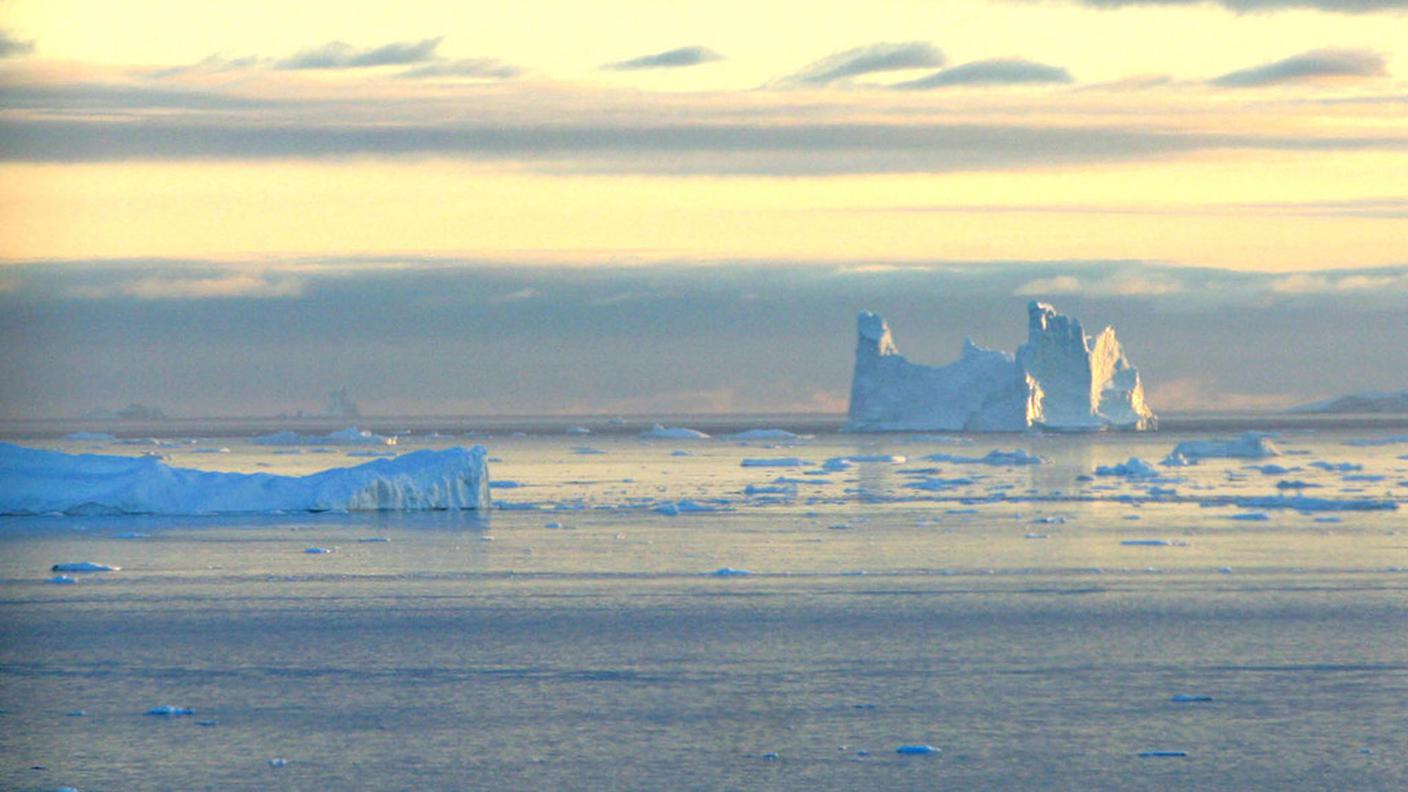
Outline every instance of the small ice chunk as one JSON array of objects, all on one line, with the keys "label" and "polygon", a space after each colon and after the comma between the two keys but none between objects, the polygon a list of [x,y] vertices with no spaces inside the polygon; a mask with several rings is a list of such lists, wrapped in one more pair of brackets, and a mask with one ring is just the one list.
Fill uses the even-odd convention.
[{"label": "small ice chunk", "polygon": [[579,426],[571,426],[566,430],[566,434],[574,436],[581,436],[591,434],[591,430],[585,427]]},{"label": "small ice chunk", "polygon": [[60,572],[78,572],[82,573],[120,571],[121,567],[88,561],[83,562],[56,563],[51,567],[51,571]]},{"label": "small ice chunk", "polygon": [[357,540],[360,543],[389,543],[391,540],[387,537],[364,537]]},{"label": "small ice chunk", "polygon": [[761,759],[765,761],[776,761],[780,759],[780,755],[776,752],[766,752],[761,755]]},{"label": "small ice chunk", "polygon": [[797,457],[777,457],[775,458],[743,458],[740,463],[742,467],[799,467],[811,464]]},{"label": "small ice chunk", "polygon": [[1270,516],[1264,512],[1249,512],[1247,513],[1242,513],[1227,515],[1227,519],[1242,521],[1270,521]]},{"label": "small ice chunk", "polygon": [[753,574],[750,570],[726,567],[723,567],[708,573],[708,575],[718,577],[724,577],[745,576]]},{"label": "small ice chunk", "polygon": [[647,439],[709,439],[709,435],[700,431],[683,427],[666,427],[658,423],[653,425],[651,429],[641,433],[640,437]]},{"label": "small ice chunk", "polygon": [[728,436],[735,440],[790,440],[797,439],[803,436],[778,428],[751,429]]},{"label": "small ice chunk", "polygon": [[1187,757],[1189,752],[1178,750],[1148,750],[1139,752],[1138,757],[1147,758]]},{"label": "small ice chunk", "polygon": [[977,464],[993,466],[1016,466],[1045,464],[1048,460],[1031,454],[1023,449],[1015,449],[1011,451],[994,450],[981,457],[945,454],[941,453],[925,456],[925,460],[936,462],[945,462],[953,464]]},{"label": "small ice chunk", "polygon": [[1309,466],[1330,472],[1351,472],[1363,470],[1363,466],[1360,464],[1348,462],[1333,463],[1320,460],[1308,463]]},{"label": "small ice chunk", "polygon": [[1213,697],[1209,695],[1197,694],[1176,694],[1170,697],[1170,702],[1181,703],[1208,702],[1213,701]]},{"label": "small ice chunk", "polygon": [[78,579],[68,575],[57,575],[46,580],[46,582],[53,584],[66,585],[78,584]]},{"label": "small ice chunk", "polygon": [[168,704],[166,705],[159,705],[151,708],[145,714],[149,716],[162,717],[170,717],[189,716],[194,714],[194,709],[183,707],[178,707]]},{"label": "small ice chunk", "polygon": [[1136,457],[1131,457],[1125,462],[1111,466],[1097,466],[1093,472],[1098,476],[1114,476],[1130,478],[1141,478],[1156,477],[1160,474],[1154,467],[1144,460]]},{"label": "small ice chunk", "polygon": [[928,744],[911,744],[898,746],[896,753],[900,755],[932,755],[940,753],[940,750]]},{"label": "small ice chunk", "polygon": [[306,554],[330,554],[334,552],[335,548],[327,548],[314,546],[306,548],[303,552]]},{"label": "small ice chunk", "polygon": [[1121,545],[1130,546],[1170,546],[1173,544],[1167,540],[1159,539],[1129,539],[1121,541]]},{"label": "small ice chunk", "polygon": [[288,764],[288,760],[284,758],[272,758],[268,760],[269,767],[280,768],[285,766]]}]

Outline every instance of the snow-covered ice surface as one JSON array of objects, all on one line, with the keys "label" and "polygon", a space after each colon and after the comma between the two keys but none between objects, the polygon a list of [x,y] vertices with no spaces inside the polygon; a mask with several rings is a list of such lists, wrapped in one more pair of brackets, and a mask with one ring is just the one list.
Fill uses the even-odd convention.
[{"label": "snow-covered ice surface", "polygon": [[[954,451],[951,438],[836,434],[837,425],[786,425],[773,416],[750,425],[671,420],[712,434],[675,457],[679,444],[638,438],[653,420],[615,428],[584,421],[602,455],[573,454],[582,438],[513,425],[439,426],[446,437],[416,447],[447,448],[472,428],[490,434],[495,476],[522,485],[492,490],[502,508],[484,512],[405,512],[176,516],[33,516],[0,519],[0,789],[681,789],[1400,789],[1408,787],[1408,633],[1408,465],[1402,445],[1350,445],[1406,430],[1282,432],[1278,473],[1251,469],[1268,461],[1212,457],[1147,476],[1093,476],[1095,469],[1160,458],[1181,442],[1237,436],[1237,430],[964,438],[963,458],[1019,446],[1046,465],[978,465],[925,458]],[[170,449],[173,464],[300,477],[346,461],[342,455],[288,455],[210,430],[183,429],[203,441]],[[741,430],[778,427],[816,436],[784,452],[735,442]],[[809,466],[743,467],[742,460],[798,454]],[[52,566],[90,561],[118,568],[104,574],[55,573]],[[89,441],[24,439],[26,444],[80,452]],[[161,704],[194,711],[191,717],[144,717]],[[926,757],[896,753],[906,744],[939,749]],[[200,446],[230,447],[230,454],[187,456]],[[1183,751],[1187,757],[1140,757],[1147,751]],[[147,447],[113,446],[134,457]]]},{"label": "snow-covered ice surface", "polygon": [[982,348],[966,339],[958,361],[938,367],[912,363],[899,353],[887,324],[878,314],[864,312],[858,317],[858,336],[847,428],[852,431],[1020,431],[1035,427],[1064,431],[1089,431],[1107,429],[1141,430],[1156,427],[1156,418],[1145,402],[1139,372],[1127,359],[1112,327],[1093,338],[1086,335],[1080,320],[1061,314],[1047,304],[1031,302],[1028,307],[1028,339],[1014,354]]}]

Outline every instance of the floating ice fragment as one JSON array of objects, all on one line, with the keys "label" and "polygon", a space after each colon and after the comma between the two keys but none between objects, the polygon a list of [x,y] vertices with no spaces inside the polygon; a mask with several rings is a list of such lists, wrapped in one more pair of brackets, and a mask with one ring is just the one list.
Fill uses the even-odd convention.
[{"label": "floating ice fragment", "polygon": [[1251,512],[1247,513],[1242,513],[1227,515],[1227,519],[1242,521],[1270,521],[1270,516],[1264,512]]},{"label": "floating ice fragment", "polygon": [[682,449],[678,449],[671,452],[670,456],[675,457],[685,457],[692,456],[694,455],[690,452]]},{"label": "floating ice fragment", "polygon": [[489,482],[489,487],[492,489],[515,489],[523,486],[523,484],[517,481],[511,480],[493,480]]},{"label": "floating ice fragment", "polygon": [[189,716],[195,714],[193,709],[182,707],[178,707],[171,705],[158,705],[148,710],[145,714],[149,716],[164,717],[168,717]]},{"label": "floating ice fragment", "polygon": [[1188,757],[1188,752],[1179,750],[1150,750],[1139,752],[1138,756],[1145,758],[1158,758],[1181,757]]},{"label": "floating ice fragment", "polygon": [[571,426],[566,430],[566,434],[574,436],[581,436],[591,434],[591,430],[585,427],[579,426]]},{"label": "floating ice fragment", "polygon": [[592,447],[574,447],[571,452],[578,455],[604,455],[608,453],[603,450]]},{"label": "floating ice fragment", "polygon": [[929,455],[922,458],[928,461],[956,464],[979,464],[993,466],[1017,466],[1046,464],[1049,460],[1033,455],[1022,449],[1015,449],[1011,451],[993,450],[981,457],[945,454],[941,453]]},{"label": "floating ice fragment", "polygon": [[717,577],[724,577],[745,576],[753,574],[750,570],[741,569],[726,567],[722,567],[706,574]]},{"label": "floating ice fragment", "polygon": [[1025,539],[1044,539],[1048,538],[1048,535],[1043,533],[1026,533],[1024,536]]},{"label": "floating ice fragment", "polygon": [[69,585],[76,584],[79,582],[76,578],[66,575],[59,575],[46,579],[46,582],[53,584],[64,585]]},{"label": "floating ice fragment", "polygon": [[776,428],[751,429],[728,436],[735,440],[790,440],[805,437],[785,430]]},{"label": "floating ice fragment", "polygon": [[563,529],[566,527],[563,523],[554,521],[545,524],[545,528],[550,529],[556,530]]},{"label": "floating ice fragment", "polygon": [[1064,524],[1066,521],[1066,517],[1054,516],[1046,516],[1031,520],[1032,524]]},{"label": "floating ice fragment", "polygon": [[389,543],[392,539],[385,537],[364,537],[357,540],[360,543]]},{"label": "floating ice fragment", "polygon": [[776,761],[780,759],[779,753],[775,752],[766,752],[761,755],[761,759],[765,761]]},{"label": "floating ice fragment", "polygon": [[269,767],[280,768],[285,766],[288,764],[288,760],[284,758],[272,758],[268,760]]},{"label": "floating ice fragment", "polygon": [[810,463],[797,457],[779,457],[775,458],[743,458],[739,464],[743,467],[800,467],[810,464]]},{"label": "floating ice fragment", "polygon": [[1176,694],[1170,697],[1170,702],[1181,703],[1208,702],[1213,701],[1213,697],[1209,695],[1197,694]]},{"label": "floating ice fragment", "polygon": [[1137,457],[1131,457],[1125,462],[1111,466],[1097,466],[1093,472],[1098,476],[1113,476],[1131,478],[1137,478],[1158,477],[1159,471],[1147,462]]},{"label": "floating ice fragment", "polygon": [[640,437],[647,439],[709,439],[709,435],[700,431],[683,427],[666,427],[658,423],[653,425],[651,429],[641,433]]},{"label": "floating ice fragment", "polygon": [[1194,464],[1205,458],[1249,458],[1256,459],[1276,456],[1280,454],[1279,449],[1269,440],[1270,434],[1259,432],[1248,432],[1235,439],[1199,440],[1184,441],[1178,444],[1162,463],[1167,466],[1181,466]]},{"label": "floating ice fragment", "polygon": [[1359,471],[1363,469],[1362,464],[1347,462],[1333,463],[1321,460],[1318,460],[1308,463],[1309,466],[1330,472],[1348,472]]},{"label": "floating ice fragment", "polygon": [[307,547],[302,553],[309,554],[330,554],[334,552],[334,548],[315,547]]},{"label": "floating ice fragment", "polygon": [[1129,539],[1121,541],[1121,545],[1130,546],[1172,546],[1171,541],[1160,539]]},{"label": "floating ice fragment", "polygon": [[51,571],[58,572],[77,572],[81,573],[100,572],[120,571],[121,567],[88,561],[82,562],[57,563],[51,566]]},{"label": "floating ice fragment", "polygon": [[939,749],[927,744],[913,744],[911,745],[902,745],[897,748],[896,753],[902,755],[932,755],[940,753]]},{"label": "floating ice fragment", "polygon": [[277,446],[294,445],[397,445],[397,438],[378,435],[366,430],[361,430],[354,426],[320,436],[304,435],[288,430],[281,431],[276,433],[252,438],[250,442],[256,445],[273,445]]}]

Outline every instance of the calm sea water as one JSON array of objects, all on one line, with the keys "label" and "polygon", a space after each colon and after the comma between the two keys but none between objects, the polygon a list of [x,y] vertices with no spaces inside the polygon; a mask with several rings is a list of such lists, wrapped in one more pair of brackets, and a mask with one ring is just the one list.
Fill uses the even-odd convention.
[{"label": "calm sea water", "polygon": [[[1210,460],[1151,484],[1083,475],[1134,455],[1156,463],[1181,439],[1211,437],[1205,430],[1144,435],[935,437],[822,435],[794,442],[643,441],[619,426],[576,437],[546,423],[519,437],[500,426],[489,439],[405,438],[397,450],[482,442],[491,449],[501,508],[484,515],[400,514],[168,518],[0,518],[0,788],[17,790],[542,789],[1407,789],[1408,777],[1408,442],[1352,445],[1406,430],[1325,428],[1282,432],[1284,474],[1247,469],[1245,460]],[[281,454],[225,436],[163,449],[176,465],[301,473],[365,460],[334,453]],[[1219,499],[1268,495],[1292,479],[1318,499],[1396,501],[1399,510],[1310,512],[1217,505]],[[1051,464],[1008,468],[923,461],[925,454],[981,455],[996,448],[1026,448]],[[51,564],[88,559],[123,567],[64,586],[47,583]],[[817,462],[853,454],[906,456],[817,476]],[[801,457],[802,467],[742,467],[742,459]],[[158,704],[192,708],[193,716],[162,718],[143,714]],[[656,507],[683,501],[715,510],[666,514]],[[928,757],[896,754],[901,744],[937,747]],[[25,441],[77,452],[93,444]],[[1359,470],[1324,470],[1311,462],[1359,465]],[[934,491],[914,483],[969,479]]]}]

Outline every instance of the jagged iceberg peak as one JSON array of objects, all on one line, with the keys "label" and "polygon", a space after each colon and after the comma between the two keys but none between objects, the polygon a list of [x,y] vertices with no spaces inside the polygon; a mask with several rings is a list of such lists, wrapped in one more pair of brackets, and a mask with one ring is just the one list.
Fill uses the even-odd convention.
[{"label": "jagged iceberg peak", "polygon": [[966,338],[958,361],[936,368],[912,363],[899,354],[886,322],[878,313],[862,312],[858,319],[858,343],[848,428],[853,431],[910,431],[915,430],[1018,431],[1033,427],[1082,431],[1109,429],[1145,430],[1156,427],[1156,418],[1145,402],[1138,372],[1125,356],[1112,327],[1091,339],[1078,319],[1061,314],[1051,305],[1033,301],[1028,306],[1028,339],[1014,355],[980,347]]}]

